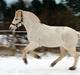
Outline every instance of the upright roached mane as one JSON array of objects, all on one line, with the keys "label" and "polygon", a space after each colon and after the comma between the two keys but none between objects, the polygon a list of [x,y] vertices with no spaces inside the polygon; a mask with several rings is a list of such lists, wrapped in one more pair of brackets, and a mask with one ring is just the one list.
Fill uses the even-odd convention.
[{"label": "upright roached mane", "polygon": [[[42,46],[47,47],[60,47],[60,54],[59,58],[57,58],[53,63],[52,61],[51,66],[53,66],[59,61],[66,55],[66,51],[67,52],[74,58],[74,62],[73,65],[68,69],[73,70],[77,69],[76,68],[77,63],[78,59],[78,55],[79,56],[77,52],[76,53],[76,48],[78,41],[78,35],[80,35],[80,33],[69,27],[63,26],[64,27],[54,26],[48,26],[44,24],[41,23],[38,17],[34,14],[30,12],[21,10],[17,10],[19,11],[16,11],[15,16],[12,22],[13,24],[10,25],[10,29],[13,30],[15,30],[17,28],[16,25],[18,23],[22,20],[20,19],[23,17],[23,22],[21,22],[24,26],[25,27],[28,34],[27,35],[29,42],[28,47],[27,45],[23,51],[23,55],[22,56],[25,63],[27,63],[27,54],[29,51],[34,53],[34,57],[35,55],[35,54],[33,50],[37,48]],[[21,12],[23,16],[22,16],[21,18]],[[18,27],[20,26],[19,24]]]}]

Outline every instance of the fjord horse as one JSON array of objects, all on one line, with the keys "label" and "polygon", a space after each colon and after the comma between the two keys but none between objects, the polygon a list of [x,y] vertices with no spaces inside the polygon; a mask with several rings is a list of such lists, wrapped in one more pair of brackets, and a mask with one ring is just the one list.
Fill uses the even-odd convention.
[{"label": "fjord horse", "polygon": [[29,52],[33,52],[35,57],[35,54],[33,50],[37,48],[42,46],[47,47],[60,47],[60,54],[59,58],[58,58],[50,64],[52,65],[50,66],[53,66],[63,58],[66,54],[67,51],[74,59],[74,61],[73,65],[68,69],[73,70],[77,69],[76,68],[77,63],[78,59],[78,55],[79,56],[76,50],[76,48],[78,41],[78,37],[80,34],[80,33],[73,29],[69,27],[65,26],[60,26],[62,27],[58,26],[49,26],[45,24],[42,24],[39,19],[36,15],[28,11],[18,10],[17,10],[15,14],[15,16],[13,20],[11,26],[10,24],[10,29],[13,31],[22,25],[24,25],[25,29],[26,28],[28,40],[29,40],[29,44],[24,48],[22,56],[25,63],[27,63],[27,59],[26,56],[27,58],[27,53]]}]

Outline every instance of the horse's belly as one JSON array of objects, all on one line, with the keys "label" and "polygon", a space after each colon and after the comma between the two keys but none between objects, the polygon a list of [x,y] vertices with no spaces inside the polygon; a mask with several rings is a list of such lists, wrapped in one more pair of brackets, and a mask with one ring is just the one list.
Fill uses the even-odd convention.
[{"label": "horse's belly", "polygon": [[39,44],[40,46],[51,47],[59,47],[63,45],[63,43],[62,42],[54,43],[49,42],[51,43],[47,42],[40,42]]}]

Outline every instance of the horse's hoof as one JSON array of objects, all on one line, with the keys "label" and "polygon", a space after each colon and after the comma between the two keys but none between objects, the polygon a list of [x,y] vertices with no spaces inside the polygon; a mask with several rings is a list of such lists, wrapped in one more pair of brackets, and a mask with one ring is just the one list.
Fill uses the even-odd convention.
[{"label": "horse's hoof", "polygon": [[75,67],[70,67],[69,70],[75,70],[77,68]]},{"label": "horse's hoof", "polygon": [[53,64],[52,62],[50,66],[52,67],[56,65],[55,61]]},{"label": "horse's hoof", "polygon": [[28,63],[26,58],[23,59],[23,60],[26,65]]}]

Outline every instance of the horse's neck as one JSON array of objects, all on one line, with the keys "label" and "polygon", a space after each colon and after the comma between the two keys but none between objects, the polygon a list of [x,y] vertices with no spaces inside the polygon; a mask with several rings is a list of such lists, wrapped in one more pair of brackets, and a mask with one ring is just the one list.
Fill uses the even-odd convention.
[{"label": "horse's neck", "polygon": [[34,16],[28,13],[24,12],[23,15],[24,13],[23,18],[24,16],[23,24],[25,27],[27,31],[27,32],[31,32],[33,30],[37,30],[35,29],[39,28],[40,22],[38,18],[34,15]]}]

